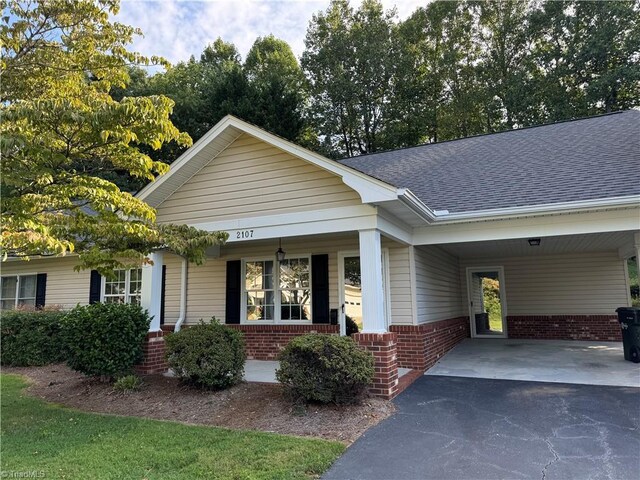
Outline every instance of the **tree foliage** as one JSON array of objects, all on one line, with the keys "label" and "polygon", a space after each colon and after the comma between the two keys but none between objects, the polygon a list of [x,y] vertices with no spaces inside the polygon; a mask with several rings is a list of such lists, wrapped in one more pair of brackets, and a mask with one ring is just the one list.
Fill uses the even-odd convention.
[{"label": "tree foliage", "polygon": [[129,176],[149,181],[168,171],[168,165],[142,152],[141,145],[156,151],[169,141],[186,147],[192,140],[172,124],[170,117],[175,102],[162,95],[114,98],[109,93],[114,88],[124,88],[130,79],[127,66],[133,64],[164,63],[163,59],[143,57],[126,49],[138,30],[109,20],[109,15],[118,12],[118,0],[49,0],[45,2],[16,1],[2,2],[6,13],[0,33],[2,42],[1,110],[2,118],[1,133],[2,253],[27,259],[31,256],[78,252],[82,266],[105,270],[142,261],[156,247],[172,247],[193,261],[203,261],[206,247],[225,240],[225,234],[203,232],[183,226],[156,225],[154,209],[107,179],[115,171],[125,172]]}]

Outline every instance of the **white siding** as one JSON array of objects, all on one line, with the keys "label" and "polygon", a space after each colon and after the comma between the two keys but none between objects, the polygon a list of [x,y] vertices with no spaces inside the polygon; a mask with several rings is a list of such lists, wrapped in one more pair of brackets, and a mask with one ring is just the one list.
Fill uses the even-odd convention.
[{"label": "white siding", "polygon": [[[587,253],[556,255],[482,259],[460,259],[461,277],[466,279],[466,267],[504,266],[504,282],[508,315],[550,315],[573,314],[614,314],[617,307],[627,305],[628,298],[623,261],[618,257],[617,252],[592,252]],[[467,298],[465,280],[463,301],[466,307]]]},{"label": "white siding", "polygon": [[40,259],[28,261],[6,261],[1,264],[1,275],[27,274],[46,273],[47,277],[45,300],[45,306],[52,306],[57,305],[65,309],[73,308],[78,304],[89,304],[90,270],[74,271],[74,266],[78,264],[75,256],[65,258],[58,258]]},{"label": "white siding", "polygon": [[434,246],[420,246],[414,248],[416,287],[416,302],[418,323],[426,323],[454,318],[468,314],[463,311],[461,302],[462,290],[460,282],[459,267],[457,258]]},{"label": "white siding", "polygon": [[[221,248],[221,258],[211,258],[202,266],[188,265],[187,314],[186,323],[195,324],[201,319],[207,320],[214,316],[222,321],[225,317],[226,273],[226,261],[254,257],[272,258],[278,246],[275,240],[271,242],[260,242],[240,244],[229,244]],[[329,254],[330,308],[339,308],[338,251],[358,251],[358,239],[355,235],[349,235],[314,237],[284,241],[283,248],[289,258],[303,254]],[[387,239],[383,239],[383,248],[389,248],[389,261],[391,314],[393,323],[412,323],[411,306],[411,293],[409,275],[408,248]],[[165,324],[174,324],[179,314],[180,260],[167,260],[167,286],[165,296]]]},{"label": "white siding", "polygon": [[217,221],[266,215],[313,210],[362,204],[359,195],[343,183],[340,177],[293,156],[244,133],[226,149],[177,190],[158,207],[158,221],[190,224],[208,221]]}]

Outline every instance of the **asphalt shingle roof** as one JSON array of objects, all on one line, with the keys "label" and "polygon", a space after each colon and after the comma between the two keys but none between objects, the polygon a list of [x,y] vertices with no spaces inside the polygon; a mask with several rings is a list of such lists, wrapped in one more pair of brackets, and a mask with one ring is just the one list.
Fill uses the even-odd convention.
[{"label": "asphalt shingle roof", "polygon": [[516,130],[455,140],[348,158],[339,162],[395,186],[409,189],[433,210],[446,210],[458,212],[587,200],[640,194],[640,111],[631,110],[623,112]]}]

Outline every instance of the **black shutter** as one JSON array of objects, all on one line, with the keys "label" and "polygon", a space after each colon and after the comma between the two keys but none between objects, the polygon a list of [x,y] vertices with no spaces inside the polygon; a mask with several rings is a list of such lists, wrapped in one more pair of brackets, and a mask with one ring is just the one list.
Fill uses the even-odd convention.
[{"label": "black shutter", "polygon": [[163,265],[162,268],[161,294],[160,320],[160,325],[163,325],[165,320],[165,299],[166,277],[166,265]]},{"label": "black shutter", "polygon": [[101,289],[101,284],[102,278],[100,274],[99,274],[97,270],[91,270],[90,279],[89,304],[93,304],[100,301]]},{"label": "black shutter", "polygon": [[226,307],[225,323],[230,324],[240,324],[241,288],[241,260],[235,260],[233,261],[227,261],[226,276]]},{"label": "black shutter", "polygon": [[35,308],[42,309],[45,305],[46,287],[47,273],[38,273],[36,280],[36,289]]},{"label": "black shutter", "polygon": [[320,255],[313,255],[311,261],[311,276],[312,304],[312,323],[317,324],[326,324],[330,323],[329,292],[328,254],[322,254]]}]

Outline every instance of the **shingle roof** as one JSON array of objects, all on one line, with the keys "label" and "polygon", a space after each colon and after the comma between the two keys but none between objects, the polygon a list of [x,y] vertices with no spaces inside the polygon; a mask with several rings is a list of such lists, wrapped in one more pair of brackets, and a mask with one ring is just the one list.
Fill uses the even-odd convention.
[{"label": "shingle roof", "polygon": [[640,194],[640,111],[630,110],[623,112],[504,132],[365,155],[341,160],[343,164],[396,186],[409,189],[433,210],[446,210],[458,212],[598,199]]}]

